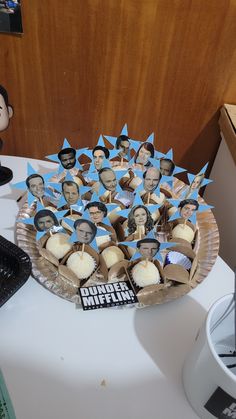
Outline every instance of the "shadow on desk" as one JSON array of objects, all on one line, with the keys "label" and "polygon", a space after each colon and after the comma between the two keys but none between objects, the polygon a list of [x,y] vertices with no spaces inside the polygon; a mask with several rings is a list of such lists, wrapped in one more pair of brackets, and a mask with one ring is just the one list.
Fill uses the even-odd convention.
[{"label": "shadow on desk", "polygon": [[140,342],[146,351],[151,357],[164,376],[172,381],[178,381],[181,377],[182,367],[186,356],[191,349],[198,331],[202,324],[207,314],[205,309],[191,297],[187,295],[177,300],[158,306],[151,306],[142,310],[137,310],[135,316],[135,331]]}]

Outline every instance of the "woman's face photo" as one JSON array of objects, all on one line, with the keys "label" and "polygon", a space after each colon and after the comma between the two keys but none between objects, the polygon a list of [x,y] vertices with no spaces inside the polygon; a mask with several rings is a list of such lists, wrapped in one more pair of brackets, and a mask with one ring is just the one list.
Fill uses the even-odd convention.
[{"label": "woman's face photo", "polygon": [[148,163],[148,161],[151,156],[151,152],[147,150],[143,147],[141,147],[139,151],[137,159],[137,163],[140,163],[144,165]]},{"label": "woman's face photo", "polygon": [[200,187],[203,177],[201,176],[196,176],[193,181],[191,187],[193,189],[198,189]]},{"label": "woman's face photo", "polygon": [[146,224],[147,220],[147,214],[145,209],[143,208],[137,208],[134,213],[134,219],[137,226],[142,226]]}]

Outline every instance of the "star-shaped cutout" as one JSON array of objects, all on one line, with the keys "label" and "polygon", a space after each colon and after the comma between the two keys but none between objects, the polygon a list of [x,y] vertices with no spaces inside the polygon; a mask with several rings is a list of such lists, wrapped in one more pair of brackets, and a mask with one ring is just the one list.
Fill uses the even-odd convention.
[{"label": "star-shaped cutout", "polygon": [[41,175],[36,171],[34,169],[29,162],[28,164],[27,162],[27,176],[26,180],[13,184],[11,184],[12,187],[16,189],[21,189],[19,190],[27,191],[28,200],[28,204],[29,206],[35,201],[41,199],[39,198],[35,197],[30,191],[28,187],[26,182],[29,177],[33,175],[37,175],[36,177],[42,178],[43,180],[44,192],[42,198],[41,198],[43,201],[43,197],[54,197],[52,191],[48,188],[49,184],[48,180],[55,174],[55,172],[51,172],[43,175]]},{"label": "star-shaped cutout", "polygon": [[[67,210],[61,211],[56,211],[54,212],[42,206],[40,202],[38,202],[37,205],[37,209],[36,213],[33,217],[21,219],[18,219],[15,221],[30,225],[34,225],[37,231],[36,238],[36,240],[38,240],[48,232],[52,232],[51,233],[59,231],[61,232],[65,232],[65,231],[60,225],[60,221],[64,216],[66,214]],[[44,229],[42,232],[38,226],[38,221],[41,215],[41,217],[45,217],[47,216],[51,217],[54,222],[54,223],[50,228]]]},{"label": "star-shaped cutout", "polygon": [[[88,211],[87,210],[82,213],[82,215],[80,219],[75,221],[79,221],[81,223],[83,222],[81,221],[89,222],[89,225],[95,226],[93,228],[96,233],[94,237],[90,243],[84,243],[90,246],[97,252],[99,251],[96,240],[96,237],[111,235],[111,232],[98,227],[91,221],[90,216]],[[74,220],[68,219],[70,218],[65,217],[66,221],[71,228],[72,228],[73,232],[71,236],[69,241],[73,243],[78,242],[79,242],[78,237],[78,235],[74,226],[75,222]]]},{"label": "star-shaped cutout", "polygon": [[181,198],[177,199],[168,199],[168,203],[169,201],[175,208],[176,206],[176,212],[169,218],[169,222],[176,220],[174,219],[184,218],[181,214],[181,213],[184,209],[185,205],[191,206],[195,206],[195,210],[194,208],[191,216],[187,218],[190,221],[195,225],[196,223],[196,219],[197,213],[203,212],[213,208],[213,206],[205,204],[200,204],[197,199],[198,195],[197,191],[194,191],[189,197],[185,199]]},{"label": "star-shaped cutout", "polygon": [[[75,153],[75,157],[76,161],[74,166],[73,167],[73,168],[77,168],[79,170],[83,170],[83,169],[78,160],[78,159],[83,153],[84,155],[88,147],[79,149],[77,150],[72,147],[71,146],[67,139],[65,137],[61,150],[68,149],[66,148],[72,149]],[[58,156],[58,153],[54,154],[46,156],[46,158],[59,164],[58,174],[66,170],[61,163],[61,162]]]},{"label": "star-shaped cutout", "polygon": [[156,240],[155,235],[153,231],[150,231],[146,236],[146,237],[140,240],[135,241],[137,242],[131,241],[127,241],[121,242],[119,243],[128,247],[134,248],[136,251],[132,257],[131,257],[130,261],[133,261],[141,258],[144,259],[149,259],[142,255],[139,250],[140,246],[138,248],[138,245],[142,244],[139,242],[145,243],[146,240],[146,242],[150,242],[150,238],[155,244],[155,241],[158,245],[159,249],[156,253],[151,259],[152,260],[159,260],[162,264],[163,262],[163,258],[161,252],[166,249],[169,248],[176,246],[177,243],[172,242],[174,243],[167,242],[159,243],[157,239]]}]

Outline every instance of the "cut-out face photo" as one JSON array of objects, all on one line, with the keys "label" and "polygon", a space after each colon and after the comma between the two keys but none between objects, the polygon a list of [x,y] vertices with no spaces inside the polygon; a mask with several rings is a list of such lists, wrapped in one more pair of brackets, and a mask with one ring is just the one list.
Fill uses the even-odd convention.
[{"label": "cut-out face photo", "polygon": [[201,186],[202,182],[204,178],[204,174],[198,174],[200,175],[196,175],[194,179],[193,180],[193,181],[190,186],[191,189],[194,190],[199,189]]},{"label": "cut-out face photo", "polygon": [[162,176],[160,172],[157,168],[153,167],[149,167],[144,173],[143,176],[143,180],[144,190],[149,193],[151,193],[155,191],[159,184]]},{"label": "cut-out face photo", "polygon": [[89,244],[93,241],[95,237],[97,232],[97,228],[94,223],[93,223],[90,221],[89,220],[80,218],[81,219],[76,220],[74,224],[74,227],[76,231],[78,242],[82,243],[83,244]]},{"label": "cut-out face photo", "polygon": [[150,212],[145,206],[141,205],[138,205],[133,207],[128,216],[128,230],[129,234],[131,234],[135,232],[139,227],[145,227],[145,231],[151,231],[154,223]]},{"label": "cut-out face photo", "polygon": [[75,205],[78,201],[80,196],[79,195],[79,186],[73,181],[66,181],[62,182],[62,193],[68,205]]},{"label": "cut-out face photo", "polygon": [[160,244],[157,239],[145,238],[147,239],[139,240],[137,243],[137,247],[138,251],[142,256],[142,257],[151,259],[155,257],[155,256],[159,250],[160,246]]},{"label": "cut-out face photo", "polygon": [[38,232],[39,231],[40,232],[47,231],[53,227],[59,225],[58,221],[54,213],[51,211],[47,209],[43,209],[39,211],[38,211],[35,216],[34,219],[34,224]]},{"label": "cut-out face photo", "polygon": [[135,158],[135,163],[139,163],[145,166],[151,166],[151,164],[149,161],[149,157],[153,158],[155,153],[153,144],[149,143],[150,142],[145,142],[140,146]]},{"label": "cut-out face photo", "polygon": [[28,176],[26,180],[26,184],[29,191],[33,196],[39,199],[43,197],[45,192],[45,185],[43,177],[37,174],[33,174],[29,176]]},{"label": "cut-out face photo", "polygon": [[117,185],[117,181],[115,173],[111,168],[104,168],[99,171],[99,179],[101,183],[104,187],[107,190],[113,193],[116,191]]},{"label": "cut-out face photo", "polygon": [[119,135],[121,136],[117,137],[116,144],[116,149],[120,151],[118,155],[122,158],[128,157],[129,151],[130,146],[129,137],[125,135]]},{"label": "cut-out face photo", "polygon": [[76,150],[70,147],[63,149],[58,153],[58,157],[60,161],[63,168],[68,169],[66,170],[71,169],[75,166],[76,162]]},{"label": "cut-out face photo", "polygon": [[109,155],[110,155],[109,151],[106,147],[100,146],[96,146],[93,150],[92,154],[93,154],[94,165],[97,171],[98,171],[102,168],[104,160],[107,159],[109,159]]},{"label": "cut-out face photo", "polygon": [[194,213],[194,212],[198,210],[199,204],[196,200],[192,199],[185,199],[180,202],[178,207],[179,209],[179,211],[180,217],[184,219],[184,220],[188,220]]},{"label": "cut-out face photo", "polygon": [[90,202],[90,203],[86,205],[85,210],[88,210],[91,220],[94,224],[102,223],[104,218],[107,216],[107,210],[106,206],[102,202],[98,202],[94,201],[95,202]]},{"label": "cut-out face photo", "polygon": [[7,92],[4,87],[0,85],[0,132],[4,131],[8,127],[10,120],[10,119],[13,115],[13,110],[12,106],[8,103],[8,96]]},{"label": "cut-out face photo", "polygon": [[160,170],[162,175],[165,176],[172,176],[173,172],[175,168],[175,166],[174,162],[170,159],[166,158],[162,158],[161,160],[160,158]]}]

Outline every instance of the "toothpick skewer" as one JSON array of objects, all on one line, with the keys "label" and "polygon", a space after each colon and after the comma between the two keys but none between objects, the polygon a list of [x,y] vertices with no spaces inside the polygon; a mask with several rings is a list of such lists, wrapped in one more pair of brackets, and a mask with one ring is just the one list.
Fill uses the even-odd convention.
[{"label": "toothpick skewer", "polygon": [[111,191],[109,191],[109,203],[110,205],[112,201],[111,198],[112,198],[111,195]]},{"label": "toothpick skewer", "polygon": [[150,192],[148,192],[147,203],[148,206],[150,203],[150,196],[151,196]]},{"label": "toothpick skewer", "polygon": [[41,205],[44,206],[43,199],[41,198],[39,198]]},{"label": "toothpick skewer", "polygon": [[85,248],[85,244],[83,242],[82,247],[82,251],[81,249],[82,253],[81,258],[82,260],[84,252]]}]

